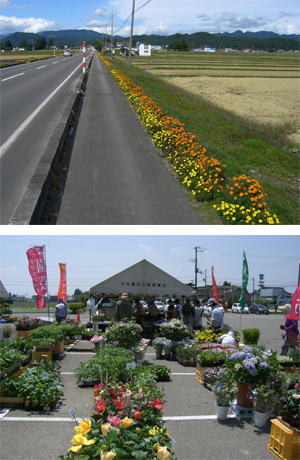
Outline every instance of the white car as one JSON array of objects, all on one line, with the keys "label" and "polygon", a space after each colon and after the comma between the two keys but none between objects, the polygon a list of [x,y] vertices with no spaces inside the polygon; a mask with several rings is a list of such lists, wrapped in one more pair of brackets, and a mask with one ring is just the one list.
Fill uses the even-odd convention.
[{"label": "white car", "polygon": [[166,311],[166,306],[163,302],[159,301],[156,301],[154,302],[157,307],[157,308],[160,314],[161,313],[165,313]]},{"label": "white car", "polygon": [[64,56],[72,56],[72,53],[70,49],[66,49],[64,52]]},{"label": "white car", "polygon": [[140,301],[140,302],[143,306],[145,312],[148,312],[148,306],[147,302],[143,301]]},{"label": "white car", "polygon": [[232,305],[232,313],[241,313],[239,312],[249,314],[249,311],[248,306],[245,306],[244,310],[241,311],[241,308],[240,303],[236,303]]}]

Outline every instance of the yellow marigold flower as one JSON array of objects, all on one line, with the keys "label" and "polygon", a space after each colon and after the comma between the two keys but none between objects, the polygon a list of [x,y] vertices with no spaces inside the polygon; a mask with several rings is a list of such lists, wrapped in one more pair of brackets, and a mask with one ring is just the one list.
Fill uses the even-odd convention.
[{"label": "yellow marigold flower", "polygon": [[150,431],[149,429],[149,434],[154,436],[155,435],[160,433],[159,428],[157,427],[152,428]]}]

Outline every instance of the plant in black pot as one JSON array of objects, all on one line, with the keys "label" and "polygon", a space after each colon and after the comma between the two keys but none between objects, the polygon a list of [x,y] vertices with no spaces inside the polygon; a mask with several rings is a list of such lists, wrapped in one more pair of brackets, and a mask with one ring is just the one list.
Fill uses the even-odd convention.
[{"label": "plant in black pot", "polygon": [[260,337],[260,330],[256,328],[251,328],[253,329],[248,328],[250,329],[246,329],[242,330],[244,343],[246,345],[257,345]]}]

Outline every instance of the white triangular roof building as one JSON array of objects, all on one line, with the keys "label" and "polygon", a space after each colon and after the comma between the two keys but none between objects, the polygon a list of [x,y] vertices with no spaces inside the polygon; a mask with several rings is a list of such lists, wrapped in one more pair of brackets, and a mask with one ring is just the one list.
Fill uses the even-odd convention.
[{"label": "white triangular roof building", "polygon": [[95,294],[118,295],[123,293],[127,293],[132,295],[151,296],[166,296],[170,297],[175,296],[189,296],[194,293],[193,289],[183,283],[146,260],[144,258],[143,260],[116,274],[104,281],[90,288],[90,293]]},{"label": "white triangular roof building", "polygon": [[1,280],[0,283],[0,298],[9,298],[9,295],[4,286]]}]

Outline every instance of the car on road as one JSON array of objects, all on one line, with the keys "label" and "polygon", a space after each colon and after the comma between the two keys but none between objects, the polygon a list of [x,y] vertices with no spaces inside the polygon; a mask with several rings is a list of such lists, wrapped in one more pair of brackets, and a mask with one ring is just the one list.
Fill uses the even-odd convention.
[{"label": "car on road", "polygon": [[265,306],[261,304],[254,304],[249,307],[249,308],[250,313],[263,314],[269,315],[269,309]]},{"label": "car on road", "polygon": [[65,51],[64,49],[64,56],[72,56],[72,53],[70,49],[66,49]]},{"label": "car on road", "polygon": [[166,305],[161,301],[155,301],[154,304],[156,305],[159,312],[160,313],[165,313],[167,308],[166,309]]},{"label": "car on road", "polygon": [[241,310],[241,308],[240,303],[234,303],[232,306],[232,313],[241,313],[239,312],[249,314],[249,310],[248,306],[245,306],[244,310]]}]

